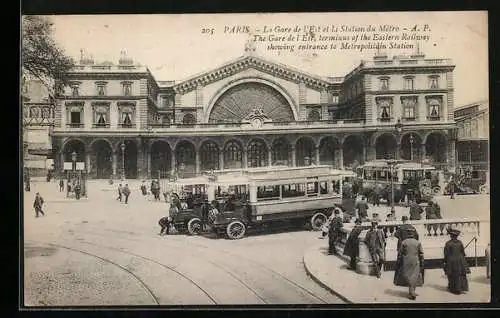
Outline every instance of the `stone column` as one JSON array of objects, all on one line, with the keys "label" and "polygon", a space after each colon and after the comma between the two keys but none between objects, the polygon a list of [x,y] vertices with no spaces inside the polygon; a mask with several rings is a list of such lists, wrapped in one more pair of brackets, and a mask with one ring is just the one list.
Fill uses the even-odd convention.
[{"label": "stone column", "polygon": [[225,151],[221,150],[219,152],[219,170],[224,170],[224,152]]},{"label": "stone column", "polygon": [[144,168],[144,159],[145,155],[144,150],[143,143],[141,139],[137,139],[137,151],[138,149],[137,158],[137,178],[143,178],[145,169]]},{"label": "stone column", "polygon": [[152,178],[151,172],[152,174],[151,167],[151,151],[148,150],[147,153],[147,160],[146,164],[147,168],[147,174],[146,178],[150,179],[151,178]]},{"label": "stone column", "polygon": [[60,169],[61,173],[64,173],[64,152],[62,151],[60,151]]},{"label": "stone column", "polygon": [[454,169],[456,165],[456,160],[455,162],[456,157],[455,156],[456,152],[455,139],[451,138],[450,138],[448,142],[448,146],[447,161],[449,163],[449,167],[448,168]]},{"label": "stone column", "polygon": [[292,159],[291,157],[292,165],[290,166],[295,167],[296,165],[296,151],[295,146],[292,146],[291,149],[291,155]]},{"label": "stone column", "polygon": [[86,167],[85,167],[88,175],[89,174],[91,173],[91,161],[90,154],[91,156],[90,152],[86,152],[85,155],[85,159],[86,165],[85,163]]},{"label": "stone column", "polygon": [[242,157],[243,161],[243,167],[244,169],[248,168],[248,164],[247,149],[243,149],[242,153],[243,159]]},{"label": "stone column", "polygon": [[176,159],[175,150],[172,150],[171,155],[171,174],[173,174],[176,170]]},{"label": "stone column", "polygon": [[339,151],[339,168],[343,170],[344,169],[343,156],[343,148],[340,148]]},{"label": "stone column", "polygon": [[423,144],[421,144],[421,159],[420,159],[421,161],[425,159],[426,157],[426,148],[425,143]]},{"label": "stone column", "polygon": [[400,160],[401,158],[401,144],[399,143],[396,144],[395,154],[395,158],[396,160]]},{"label": "stone column", "polygon": [[272,148],[270,147],[268,147],[268,166],[271,167],[272,165]]},{"label": "stone column", "polygon": [[112,156],[112,173],[113,179],[116,179],[117,177],[117,152],[115,151],[113,151]]},{"label": "stone column", "polygon": [[198,175],[200,174],[201,164],[200,159],[200,155],[199,150],[196,150],[195,153],[195,174]]},{"label": "stone column", "polygon": [[320,163],[320,149],[321,148],[317,147],[315,149],[315,161],[316,165],[319,165]]}]

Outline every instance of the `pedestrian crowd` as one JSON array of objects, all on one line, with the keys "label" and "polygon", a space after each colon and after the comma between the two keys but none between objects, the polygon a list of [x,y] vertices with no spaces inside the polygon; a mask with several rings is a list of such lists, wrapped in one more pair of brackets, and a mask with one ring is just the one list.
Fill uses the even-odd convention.
[{"label": "pedestrian crowd", "polygon": [[[417,230],[410,224],[408,216],[402,216],[402,224],[393,229],[391,234],[397,239],[397,257],[393,281],[393,285],[408,287],[409,299],[416,300],[416,288],[424,285],[425,270],[425,262],[424,253]],[[362,222],[370,222],[370,227],[367,231],[363,240],[367,247],[373,264],[373,274],[380,278],[384,269],[386,246],[386,240],[391,230],[386,227],[381,228],[378,224],[382,221],[378,213],[372,213],[372,217],[368,218],[369,206],[364,196],[354,205],[358,215],[354,222],[354,226],[347,237],[344,245],[343,254],[350,258],[349,269],[356,270],[361,232],[366,229]],[[464,245],[459,239],[460,233],[459,229],[448,227],[447,232],[450,237],[443,249],[443,259],[442,268],[448,280],[448,291],[455,294],[465,293],[469,290],[467,275],[470,271],[466,258]],[[326,236],[325,231],[328,235],[329,241],[328,254],[338,255],[336,248],[338,241],[344,237],[343,224],[344,218],[340,217],[342,210],[340,206],[336,205],[332,214],[323,230],[322,237]],[[439,205],[436,201],[430,201],[425,210],[414,201],[410,200],[410,220],[420,220],[424,211],[427,219],[438,219],[442,218]],[[386,221],[396,221],[393,211],[387,215]]]}]

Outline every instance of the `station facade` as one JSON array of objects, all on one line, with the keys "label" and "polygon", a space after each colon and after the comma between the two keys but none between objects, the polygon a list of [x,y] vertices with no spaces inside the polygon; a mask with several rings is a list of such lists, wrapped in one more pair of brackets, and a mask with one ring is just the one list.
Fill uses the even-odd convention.
[{"label": "station facade", "polygon": [[63,170],[63,162],[70,162],[75,152],[77,161],[83,162],[90,178],[119,178],[124,174],[126,178],[152,178],[174,172],[187,177],[211,170],[283,165],[294,166],[325,164],[342,169],[374,159],[392,158],[418,161],[427,160],[440,167],[454,168],[456,131],[453,108],[453,65],[450,59],[428,59],[422,54],[390,57],[379,54],[369,61],[363,61],[347,75],[340,77],[324,77],[308,74],[296,68],[264,59],[248,51],[244,56],[216,68],[180,81],[157,81],[148,69],[123,56],[118,63],[96,63],[88,58],[82,58],[70,73],[71,83],[58,93],[55,104],[54,126],[51,137],[56,172]]}]

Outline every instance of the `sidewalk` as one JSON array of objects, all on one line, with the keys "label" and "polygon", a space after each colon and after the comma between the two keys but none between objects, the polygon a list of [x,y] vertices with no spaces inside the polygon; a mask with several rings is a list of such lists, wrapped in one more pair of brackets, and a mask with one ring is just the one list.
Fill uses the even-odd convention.
[{"label": "sidewalk", "polygon": [[308,275],[319,284],[349,303],[468,303],[477,303],[490,302],[491,288],[490,280],[486,278],[486,267],[471,267],[471,273],[468,277],[469,281],[469,290],[468,294],[455,295],[447,291],[447,280],[441,269],[426,269],[425,274],[425,285],[417,288],[417,297],[415,301],[408,299],[408,288],[393,285],[394,271],[383,272],[380,280],[373,276],[362,275],[348,269],[347,258],[327,254],[327,241],[323,239],[321,243],[309,249],[303,257],[304,266]]}]

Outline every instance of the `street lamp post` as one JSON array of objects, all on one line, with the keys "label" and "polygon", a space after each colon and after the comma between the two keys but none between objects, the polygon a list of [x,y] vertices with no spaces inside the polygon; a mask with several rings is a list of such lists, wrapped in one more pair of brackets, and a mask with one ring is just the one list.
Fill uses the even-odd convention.
[{"label": "street lamp post", "polygon": [[[390,175],[391,181],[391,209],[390,211],[392,215],[395,215],[394,198],[394,166],[398,163],[396,162],[398,161],[394,160],[390,162],[390,171],[391,177]],[[398,135],[398,140],[403,128],[403,126],[401,122],[401,119],[398,119],[396,124],[395,125],[395,129]],[[397,148],[396,151],[398,150]]]},{"label": "street lamp post", "polygon": [[124,162],[125,162],[124,158],[126,146],[124,142],[123,141],[121,145],[122,157],[122,181],[126,180],[125,179],[125,169]]}]

